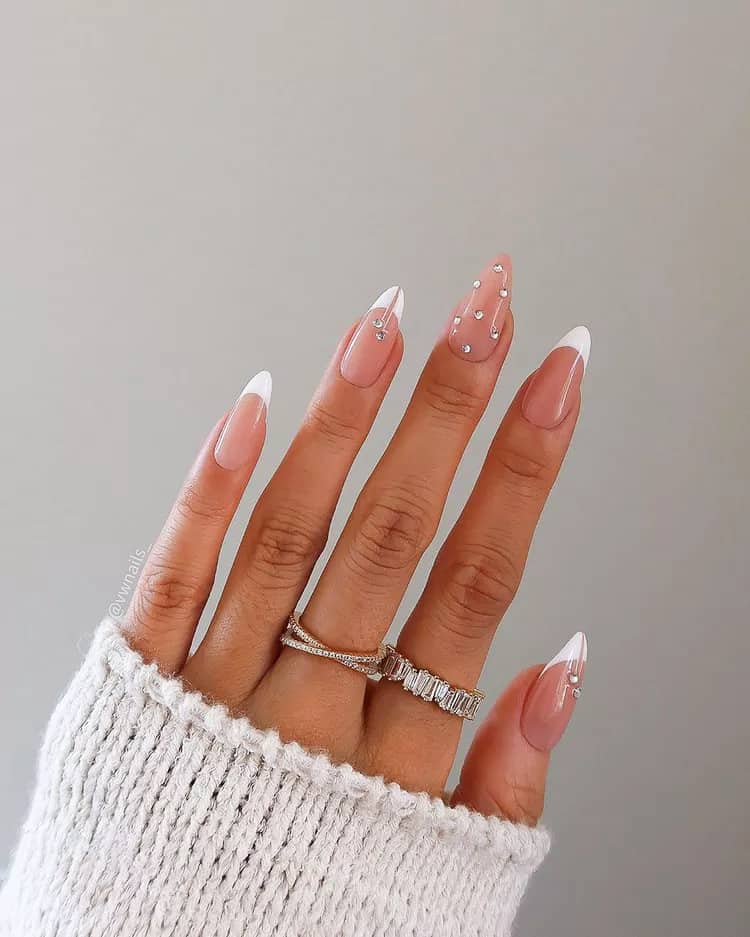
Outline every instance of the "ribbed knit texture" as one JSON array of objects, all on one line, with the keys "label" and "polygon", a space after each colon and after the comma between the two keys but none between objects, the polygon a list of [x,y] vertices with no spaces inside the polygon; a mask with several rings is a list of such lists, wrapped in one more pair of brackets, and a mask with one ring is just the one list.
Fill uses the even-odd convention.
[{"label": "ribbed knit texture", "polygon": [[297,937],[377,937],[444,937],[506,937],[530,875],[549,849],[547,833],[445,805],[441,800],[414,794],[282,741],[274,731],[260,731],[144,664],[113,623],[103,623],[84,662],[51,719],[42,749],[36,792],[0,901],[1,937]]}]

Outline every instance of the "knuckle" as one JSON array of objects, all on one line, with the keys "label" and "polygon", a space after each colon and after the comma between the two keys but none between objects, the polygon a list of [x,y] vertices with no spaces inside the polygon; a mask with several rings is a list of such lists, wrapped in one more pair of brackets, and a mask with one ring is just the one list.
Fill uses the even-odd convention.
[{"label": "knuckle", "polygon": [[350,449],[352,445],[358,443],[362,435],[362,430],[355,418],[336,412],[317,401],[312,404],[306,416],[306,424],[309,429],[328,443],[337,451],[344,449]]},{"label": "knuckle", "polygon": [[532,784],[520,782],[516,779],[511,777],[506,780],[506,793],[499,805],[502,813],[506,818],[518,823],[523,823],[530,826],[536,825],[543,811],[544,803],[544,790]]},{"label": "knuckle", "polygon": [[248,567],[252,575],[261,576],[265,587],[286,586],[291,582],[297,582],[300,577],[308,574],[325,548],[328,534],[328,526],[301,510],[290,507],[265,516],[259,523],[248,561]]},{"label": "knuckle", "polygon": [[394,572],[408,569],[416,563],[434,536],[436,523],[430,519],[430,512],[423,500],[414,491],[391,490],[380,494],[368,503],[360,520],[349,554],[349,561],[356,571],[369,579],[378,579],[382,576],[387,577]]},{"label": "knuckle", "polygon": [[175,511],[180,518],[191,524],[196,522],[202,525],[224,524],[230,513],[226,504],[219,498],[211,495],[191,482],[186,482],[175,504]]},{"label": "knuckle", "polygon": [[174,565],[156,560],[145,569],[139,582],[134,601],[134,617],[140,624],[152,620],[157,620],[161,617],[185,619],[191,619],[199,616],[211,591],[213,580],[213,574],[204,575],[192,574]]},{"label": "knuckle", "polygon": [[430,410],[442,420],[451,424],[477,421],[481,416],[486,405],[486,398],[471,390],[458,387],[450,382],[434,377],[427,380],[423,387],[424,398]]},{"label": "knuckle", "polygon": [[511,604],[517,592],[521,579],[521,568],[504,550],[484,548],[460,554],[442,566],[441,577],[444,603],[447,607],[447,615],[442,616],[443,626],[463,640],[485,636]]},{"label": "knuckle", "polygon": [[504,477],[513,487],[521,492],[526,491],[536,493],[541,487],[545,487],[548,474],[550,470],[549,466],[545,460],[529,451],[525,451],[507,442],[497,447],[495,455],[497,464]]}]

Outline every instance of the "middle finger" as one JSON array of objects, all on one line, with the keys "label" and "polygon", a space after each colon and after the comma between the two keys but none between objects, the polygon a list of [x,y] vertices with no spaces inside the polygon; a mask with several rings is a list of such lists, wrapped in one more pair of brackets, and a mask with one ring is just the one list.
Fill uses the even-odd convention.
[{"label": "middle finger", "polygon": [[[333,647],[367,651],[377,646],[391,624],[416,565],[435,534],[451,483],[465,448],[489,400],[512,339],[513,324],[510,312],[511,267],[508,255],[498,256],[487,265],[455,310],[423,372],[400,426],[363,490],[304,613],[304,625],[316,638]],[[275,689],[295,683],[294,701],[297,712],[305,709],[303,696],[309,692],[311,705],[319,701],[321,681],[314,678],[333,666],[340,670],[336,683],[341,695],[351,702],[353,694],[364,694],[366,680],[355,671],[342,671],[337,663],[285,648],[269,677]],[[326,697],[335,713],[338,693],[327,685]]]}]

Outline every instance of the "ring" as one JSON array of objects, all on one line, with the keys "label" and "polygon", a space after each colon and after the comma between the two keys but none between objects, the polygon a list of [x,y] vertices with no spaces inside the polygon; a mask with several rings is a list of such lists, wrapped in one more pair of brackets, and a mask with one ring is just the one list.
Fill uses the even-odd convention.
[{"label": "ring", "polygon": [[385,645],[385,652],[380,665],[380,673],[384,678],[402,683],[402,687],[423,700],[436,703],[443,710],[464,719],[471,720],[475,718],[480,703],[486,695],[478,689],[468,690],[453,686],[441,678],[424,669],[417,669],[410,660],[402,655],[392,645]]},{"label": "ring", "polygon": [[302,626],[296,613],[292,613],[288,618],[287,627],[280,637],[281,644],[314,655],[334,660],[349,668],[369,676],[378,674],[380,670],[380,665],[385,653],[385,647],[381,644],[375,652],[361,654],[355,651],[337,650],[330,647],[317,639]]},{"label": "ring", "polygon": [[288,619],[286,630],[279,636],[282,644],[309,654],[334,660],[349,668],[369,676],[376,676],[401,683],[404,689],[423,700],[436,703],[443,710],[464,719],[471,720],[475,718],[480,703],[486,696],[479,689],[469,690],[454,686],[428,670],[416,668],[410,660],[401,654],[391,645],[380,644],[376,651],[368,653],[334,649],[316,638],[302,626],[296,613],[291,613]]}]

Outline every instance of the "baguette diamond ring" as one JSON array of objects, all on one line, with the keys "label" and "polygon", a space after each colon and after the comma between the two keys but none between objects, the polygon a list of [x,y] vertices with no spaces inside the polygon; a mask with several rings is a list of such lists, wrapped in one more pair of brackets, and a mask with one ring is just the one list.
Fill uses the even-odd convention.
[{"label": "baguette diamond ring", "polygon": [[453,686],[441,678],[424,669],[417,669],[409,659],[400,654],[392,645],[386,645],[385,653],[380,666],[380,672],[384,678],[402,683],[403,688],[421,699],[436,703],[442,710],[471,721],[475,718],[480,703],[486,694],[478,690],[468,690]]}]

